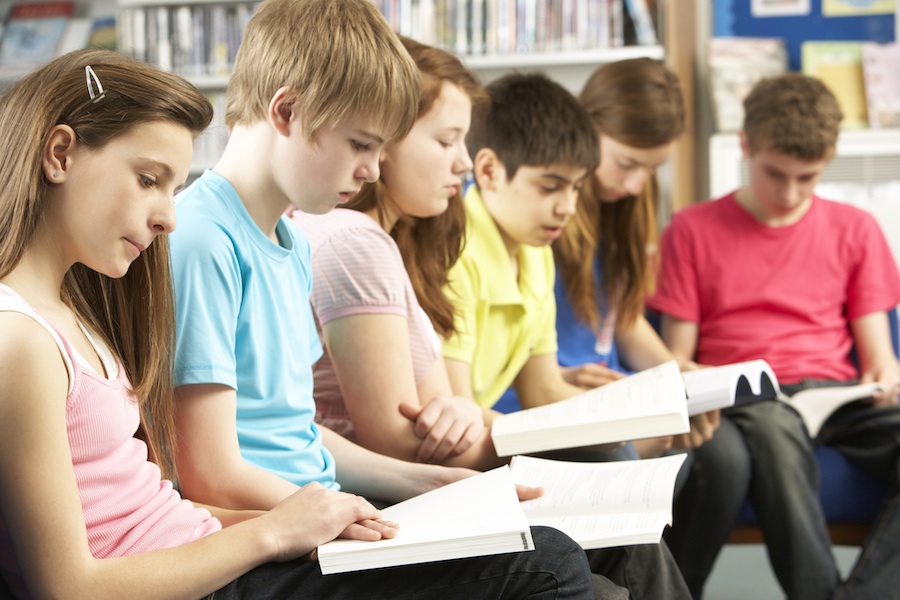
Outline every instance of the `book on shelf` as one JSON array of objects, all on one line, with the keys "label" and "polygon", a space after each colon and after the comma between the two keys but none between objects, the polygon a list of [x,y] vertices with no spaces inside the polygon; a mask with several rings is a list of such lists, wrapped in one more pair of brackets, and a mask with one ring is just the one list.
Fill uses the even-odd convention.
[{"label": "book on shelf", "polygon": [[671,525],[675,479],[686,457],[683,453],[660,458],[597,463],[557,461],[526,456],[514,456],[510,465],[513,481],[518,484],[544,488],[542,497],[520,503],[531,526],[544,525],[560,529],[586,549],[650,543],[658,543],[666,525]]},{"label": "book on shelf", "polygon": [[317,551],[320,568],[324,575],[360,570],[533,550],[534,542],[508,466],[504,466],[466,478],[381,510],[383,518],[399,523],[397,537],[375,541],[338,539],[320,546]]},{"label": "book on shelf", "polygon": [[707,61],[709,72],[709,84],[712,103],[717,129],[723,132],[738,131],[742,128],[744,116],[743,101],[754,85],[763,78],[780,75],[788,70],[788,56],[784,40],[777,38],[721,37],[708,40],[707,48]]},{"label": "book on shelf", "polygon": [[862,45],[862,62],[869,126],[874,129],[900,127],[900,43],[880,44],[866,41]]},{"label": "book on shelf", "polygon": [[811,437],[815,437],[828,417],[845,404],[870,397],[884,388],[878,383],[816,387],[803,390],[791,396],[786,396],[781,390],[777,379],[769,364],[763,359],[749,361],[683,372],[688,398],[688,411],[692,415],[718,408],[723,408],[763,400],[778,400],[790,405],[801,417]]},{"label": "book on shelf", "polygon": [[864,128],[868,126],[868,120],[862,62],[862,42],[840,41],[806,41],[801,44],[801,64],[803,73],[820,79],[831,91],[837,99],[844,116],[841,126],[847,128]]},{"label": "book on shelf", "polygon": [[75,4],[69,1],[22,3],[12,6],[6,21],[0,41],[0,68],[11,69],[25,69],[34,67],[53,59],[59,54],[60,46],[74,12]]},{"label": "book on shelf", "polygon": [[116,27],[117,23],[115,14],[95,17],[92,21],[91,27],[88,38],[88,46],[98,48],[105,48],[111,50],[117,50],[117,36]]},{"label": "book on shelf", "polygon": [[658,39],[654,22],[647,0],[625,0],[624,4],[629,18],[634,29],[635,41],[637,45],[654,45],[658,43]]},{"label": "book on shelf", "polygon": [[560,401],[499,416],[492,423],[492,439],[499,457],[586,446],[683,433],[689,430],[684,381],[675,362],[671,361]]}]

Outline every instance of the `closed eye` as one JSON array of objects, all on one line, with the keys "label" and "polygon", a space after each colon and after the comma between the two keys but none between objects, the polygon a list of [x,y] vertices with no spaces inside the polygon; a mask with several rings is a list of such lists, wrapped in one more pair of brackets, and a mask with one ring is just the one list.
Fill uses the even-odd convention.
[{"label": "closed eye", "polygon": [[370,150],[372,144],[363,143],[356,140],[351,140],[351,144],[354,150],[358,152],[364,152]]}]

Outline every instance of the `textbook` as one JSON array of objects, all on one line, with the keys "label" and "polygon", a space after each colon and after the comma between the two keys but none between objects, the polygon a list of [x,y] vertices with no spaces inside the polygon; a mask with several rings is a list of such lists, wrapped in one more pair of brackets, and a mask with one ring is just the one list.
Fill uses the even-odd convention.
[{"label": "textbook", "polygon": [[868,127],[868,121],[862,61],[862,42],[846,41],[815,41],[802,41],[801,48],[801,64],[803,73],[820,79],[834,94],[844,115],[841,126],[847,128],[859,128]]},{"label": "textbook", "polygon": [[586,549],[650,543],[658,543],[666,525],[672,525],[672,510],[675,479],[686,457],[683,453],[660,458],[597,463],[568,462],[523,456],[514,456],[510,466],[514,482],[518,484],[544,487],[544,495],[521,503],[530,524],[550,526],[561,530]]},{"label": "textbook", "polygon": [[674,360],[552,404],[523,410],[499,416],[492,423],[492,438],[498,456],[507,456],[586,446],[683,433],[689,431],[686,396],[684,381]]},{"label": "textbook", "polygon": [[763,359],[683,372],[688,398],[688,411],[691,416],[717,408],[722,408],[766,399],[783,401],[796,410],[804,422],[811,437],[815,437],[828,417],[844,404],[869,397],[883,389],[880,384],[874,383],[845,386],[840,385],[807,389],[788,397],[781,392],[777,379],[769,364]]},{"label": "textbook", "polygon": [[36,2],[15,4],[11,9],[0,42],[0,65],[4,68],[31,68],[53,59],[58,55],[61,43],[74,11],[74,1],[60,1],[58,2]]},{"label": "textbook", "polygon": [[396,538],[371,541],[337,539],[318,547],[318,556],[321,572],[325,575],[360,570],[533,550],[534,544],[530,528],[518,498],[509,467],[505,465],[453,483],[383,509],[382,517],[400,524]]}]

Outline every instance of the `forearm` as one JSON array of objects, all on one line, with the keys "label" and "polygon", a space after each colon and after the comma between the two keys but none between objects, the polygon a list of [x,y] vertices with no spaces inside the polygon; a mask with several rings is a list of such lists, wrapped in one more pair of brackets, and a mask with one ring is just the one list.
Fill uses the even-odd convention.
[{"label": "forearm", "polygon": [[238,458],[236,462],[227,466],[219,465],[214,468],[203,469],[198,472],[180,471],[180,487],[183,496],[191,501],[235,511],[268,511],[298,489],[297,485],[274,474]]},{"label": "forearm", "polygon": [[404,461],[376,453],[357,445],[325,427],[321,427],[324,445],[333,456],[337,465],[337,480],[343,490],[374,500],[379,500],[392,503],[404,500],[440,486],[449,483],[443,468],[438,466]]},{"label": "forearm", "polygon": [[[87,561],[73,561],[67,565],[58,565],[58,569],[51,577],[40,577],[28,581],[29,589],[35,598],[66,598],[70,600],[99,600],[142,597],[152,597],[159,600],[192,600],[203,597],[217,590],[253,568],[274,558],[275,550],[272,537],[263,523],[254,519],[210,535],[187,545],[119,558],[97,559],[91,558]],[[163,585],[161,575],[165,573]]]},{"label": "forearm", "polygon": [[624,363],[632,370],[639,371],[647,369],[675,359],[672,353],[649,323],[644,317],[639,317],[631,326],[618,326],[616,333],[616,345]]}]

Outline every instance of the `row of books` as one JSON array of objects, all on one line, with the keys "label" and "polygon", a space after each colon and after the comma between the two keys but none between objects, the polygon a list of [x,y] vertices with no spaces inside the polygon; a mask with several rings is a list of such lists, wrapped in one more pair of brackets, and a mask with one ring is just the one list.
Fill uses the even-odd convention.
[{"label": "row of books", "polygon": [[[835,95],[844,114],[843,128],[900,128],[900,45],[853,41],[823,41],[811,40],[801,44],[801,68],[804,73],[821,79]],[[713,38],[708,43],[708,58],[710,89],[718,131],[738,131],[743,124],[743,100],[754,84],[762,78],[778,75],[788,70],[788,59],[784,40],[777,38]]]},{"label": "row of books", "polygon": [[[70,0],[20,3],[13,6],[5,22],[5,29],[0,45],[0,67],[23,69],[35,66],[79,45],[99,45],[91,36],[100,27],[108,39],[103,44],[186,76],[225,76],[229,74],[247,22],[254,12],[257,2],[224,1],[220,3],[151,5],[124,8],[101,19],[74,18],[76,3]],[[628,45],[654,45],[658,43],[656,0],[373,0],[395,29],[400,33],[463,55],[497,55],[534,52],[569,51]],[[67,36],[79,39],[71,44],[64,41]]]},{"label": "row of books", "polygon": [[569,51],[628,45],[653,45],[658,43],[656,9],[656,0],[376,0],[376,4],[396,31],[425,43],[438,46],[463,55],[486,55],[554,51]]},{"label": "row of books", "polygon": [[[876,384],[809,389],[788,398],[781,393],[776,377],[766,361],[757,360],[681,373],[674,360],[556,403],[500,416],[492,424],[492,439],[499,456],[512,456],[509,466],[471,477],[385,509],[384,517],[402,525],[396,538],[374,542],[336,540],[317,549],[323,574],[455,558],[534,549],[529,526],[546,525],[563,531],[586,549],[658,542],[666,525],[672,523],[672,503],[675,478],[683,462],[685,454],[635,461],[597,463],[539,459],[529,454],[688,432],[689,416],[748,402],[784,401],[797,411],[813,438],[829,415],[846,403],[870,397],[880,387]],[[514,484],[544,488],[543,497],[518,503]]]},{"label": "row of books", "polygon": [[136,57],[188,77],[207,76],[227,76],[231,71],[246,26],[256,7],[256,3],[248,2],[196,5],[172,5],[128,8],[119,11],[117,32],[119,49]]}]

